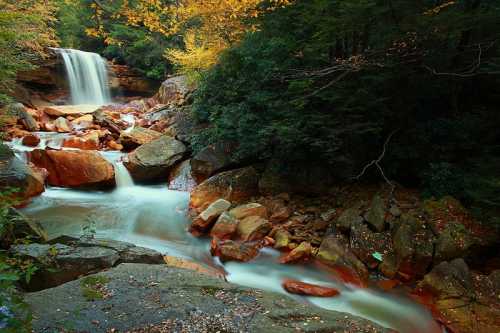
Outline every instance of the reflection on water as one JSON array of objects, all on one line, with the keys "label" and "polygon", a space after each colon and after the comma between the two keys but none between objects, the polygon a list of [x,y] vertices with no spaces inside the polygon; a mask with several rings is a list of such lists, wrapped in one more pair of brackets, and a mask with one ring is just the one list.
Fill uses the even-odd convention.
[{"label": "reflection on water", "polygon": [[[63,234],[78,236],[82,234],[82,228],[86,225],[95,224],[96,237],[120,240],[155,249],[163,253],[199,261],[208,257],[208,241],[194,238],[187,231],[188,222],[186,215],[189,198],[189,193],[168,190],[165,185],[155,186],[136,186],[132,184],[127,184],[111,192],[88,192],[66,189],[50,188],[23,211],[28,215],[37,218],[48,231],[49,237],[54,238]],[[228,262],[223,266],[228,273],[228,281],[242,285],[282,293],[294,298],[306,300],[322,308],[355,314],[404,333],[439,332],[439,328],[426,310],[404,298],[372,290],[355,288],[335,280],[332,276],[312,267],[301,265],[278,265],[278,252],[271,249],[263,249],[257,259],[249,263]],[[280,285],[285,277],[337,288],[342,292],[339,297],[330,298],[298,297],[286,293]],[[104,156],[116,164],[119,159],[119,154]]]}]

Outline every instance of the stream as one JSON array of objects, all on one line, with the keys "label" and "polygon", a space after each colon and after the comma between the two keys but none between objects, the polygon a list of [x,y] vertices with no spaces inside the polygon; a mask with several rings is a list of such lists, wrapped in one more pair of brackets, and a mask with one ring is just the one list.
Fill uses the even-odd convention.
[{"label": "stream", "polygon": [[[322,308],[349,313],[363,317],[383,326],[405,333],[442,332],[427,310],[405,297],[368,288],[358,288],[341,282],[328,274],[308,265],[284,265],[278,263],[279,252],[269,248],[262,249],[258,257],[249,263],[230,262],[223,264],[216,258],[211,257],[209,251],[209,240],[195,238],[187,231],[188,223],[187,212],[189,201],[189,193],[168,190],[166,184],[142,186],[134,184],[127,170],[121,162],[124,153],[109,151],[100,153],[115,166],[117,188],[112,191],[86,191],[62,188],[48,187],[42,195],[36,198],[22,210],[25,214],[39,221],[52,239],[61,235],[81,236],[85,232],[93,231],[96,238],[105,238],[128,242],[156,250],[162,253],[187,259],[203,264],[212,259],[215,265],[222,265],[228,274],[227,279],[232,283],[279,293],[304,301],[312,303]],[[332,298],[304,297],[289,294],[285,292],[281,285],[282,281],[287,278],[294,279],[326,286],[332,286],[340,290],[340,295]],[[39,146],[34,148],[22,146],[19,139],[9,143],[20,159],[26,160],[25,151],[45,147],[60,148],[64,135],[55,133],[36,133],[41,139]]]}]

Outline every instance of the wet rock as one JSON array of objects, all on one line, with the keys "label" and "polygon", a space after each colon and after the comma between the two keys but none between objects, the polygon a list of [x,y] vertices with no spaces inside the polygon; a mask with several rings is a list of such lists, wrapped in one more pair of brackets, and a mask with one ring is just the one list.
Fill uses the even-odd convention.
[{"label": "wet rock", "polygon": [[219,217],[210,232],[210,236],[222,240],[230,239],[236,234],[237,228],[239,221],[230,214],[224,211]]},{"label": "wet rock", "polygon": [[282,285],[285,290],[290,293],[294,294],[310,296],[321,297],[331,297],[339,295],[341,293],[337,289],[329,287],[320,286],[299,281],[287,279],[287,280],[283,281]]},{"label": "wet rock", "polygon": [[191,225],[191,229],[194,229],[198,231],[203,231],[201,232],[207,231],[221,214],[229,209],[231,205],[229,201],[222,199],[218,199],[212,203],[201,213],[195,218]]},{"label": "wet rock", "polygon": [[40,139],[38,136],[34,135],[27,135],[29,136],[25,136],[22,140],[22,144],[26,146],[32,147],[36,147],[40,143]]},{"label": "wet rock", "polygon": [[247,218],[245,217],[254,216],[258,216],[263,218],[267,218],[267,208],[264,206],[258,203],[248,203],[250,204],[241,205],[231,209],[229,213],[236,218],[241,220]]},{"label": "wet rock", "polygon": [[365,266],[348,248],[348,241],[339,235],[328,235],[322,241],[317,254],[317,259],[324,264],[331,266],[344,266],[356,272],[361,278],[365,278],[368,276],[368,272]]},{"label": "wet rock", "polygon": [[33,168],[27,165],[15,156],[12,150],[8,147],[0,143],[0,189],[4,190],[11,189],[19,189],[14,195],[18,199],[25,200],[41,194],[44,190],[44,180],[43,175]]},{"label": "wet rock", "polygon": [[70,122],[70,121],[63,117],[59,117],[53,123],[57,132],[64,133],[71,132],[72,130],[72,126]]},{"label": "wet rock", "polygon": [[481,332],[483,333],[500,331],[500,321],[498,320],[500,313],[500,300],[498,296],[500,293],[500,271],[494,271],[488,276],[475,274],[471,273],[463,259],[456,259],[449,262],[443,262],[434,267],[430,273],[426,275],[422,281],[418,284],[419,289],[429,292],[435,297],[435,307],[451,332]]},{"label": "wet rock", "polygon": [[384,201],[381,196],[377,194],[373,197],[371,205],[368,211],[365,216],[366,221],[377,231],[381,232],[381,231],[385,230],[385,222],[386,206]]},{"label": "wet rock", "polygon": [[120,142],[125,148],[130,150],[142,145],[149,143],[154,140],[162,136],[162,133],[148,129],[140,127],[135,127],[129,132],[122,131],[120,135]]},{"label": "wet rock", "polygon": [[15,103],[7,106],[7,114],[14,116],[16,116],[21,122],[27,130],[31,132],[39,130],[39,127],[36,121],[33,117],[21,103]]},{"label": "wet rock", "polygon": [[46,169],[48,172],[47,182],[51,185],[65,187],[106,187],[115,185],[114,170],[113,166],[96,151],[86,151],[82,150],[78,151],[64,150],[41,150],[37,149],[29,153],[29,160],[38,167]]},{"label": "wet rock", "polygon": [[336,221],[335,224],[339,230],[346,232],[350,231],[352,226],[357,225],[363,222],[363,218],[359,215],[361,215],[361,211],[359,205],[356,205],[356,206],[349,208],[342,212]]},{"label": "wet rock", "polygon": [[[351,227],[350,238],[350,247],[352,252],[371,269],[376,268],[383,259],[384,257],[393,252],[392,244],[392,240],[390,232],[386,232],[376,233],[372,231],[364,224],[356,224]],[[375,256],[380,255],[382,260],[378,260]]]},{"label": "wet rock", "polygon": [[420,277],[425,274],[433,259],[435,237],[431,231],[422,220],[410,215],[402,215],[400,224],[393,237],[393,245],[397,260],[399,274],[405,278],[410,279],[414,277]]},{"label": "wet rock", "polygon": [[280,263],[284,264],[297,262],[309,259],[312,254],[313,250],[313,249],[310,243],[306,242],[302,242],[300,245],[295,248],[289,253],[284,257],[280,259]]},{"label": "wet rock", "polygon": [[97,106],[93,105],[64,105],[62,106],[52,106],[46,107],[42,110],[47,114],[56,117],[78,116],[78,117],[82,115],[94,113],[98,108]]},{"label": "wet rock", "polygon": [[272,227],[268,220],[264,219],[259,216],[250,216],[245,218],[238,223],[237,229],[237,233],[239,238],[244,241],[253,241],[262,239],[271,231]]},{"label": "wet rock", "polygon": [[246,168],[239,169],[223,172],[213,176],[208,179],[194,188],[191,194],[190,206],[198,211],[202,210],[215,200],[219,198],[223,198],[233,203],[242,203],[258,193],[258,175],[256,171],[253,167],[248,167]]},{"label": "wet rock", "polygon": [[260,249],[260,245],[256,243],[248,243],[230,240],[225,240],[227,241],[217,242],[216,246],[212,250],[212,255],[217,256],[223,262],[232,261],[247,262],[251,260],[257,256]]},{"label": "wet rock", "polygon": [[100,141],[98,133],[95,131],[93,131],[81,137],[76,137],[74,136],[64,139],[62,146],[64,147],[75,148],[83,150],[99,150]]},{"label": "wet rock", "polygon": [[193,175],[198,182],[202,182],[219,171],[226,169],[231,165],[231,161],[230,154],[233,149],[232,145],[220,143],[207,147],[206,147],[197,153],[191,160],[191,166]]},{"label": "wet rock", "polygon": [[176,76],[168,79],[164,81],[159,89],[158,93],[153,97],[161,104],[182,105],[186,103],[187,96],[194,89],[190,85],[186,76]]},{"label": "wet rock", "polygon": [[284,249],[288,248],[291,241],[292,236],[287,230],[279,228],[276,232],[274,236],[275,242],[274,247],[277,249]]},{"label": "wet rock", "polygon": [[147,181],[151,181],[159,179],[167,179],[170,169],[183,158],[187,151],[186,146],[181,142],[167,136],[161,136],[161,137],[141,146],[128,155],[128,161],[124,163],[134,180],[142,182]]},{"label": "wet rock", "polygon": [[169,182],[168,187],[171,190],[183,191],[188,192],[192,190],[196,187],[197,183],[193,177],[192,178],[190,160],[186,160],[174,167],[170,173],[168,178]]},{"label": "wet rock", "polygon": [[283,295],[243,287],[228,283],[214,277],[189,270],[166,266],[137,264],[123,264],[104,272],[92,276],[93,279],[107,281],[106,289],[115,292],[101,300],[89,302],[82,293],[83,279],[70,282],[59,287],[25,295],[26,301],[33,310],[33,330],[37,332],[59,332],[69,325],[76,332],[175,332],[242,332],[285,333],[297,332],[297,327],[303,332],[339,332],[378,333],[392,331],[383,328],[374,323],[346,313],[324,310],[304,302],[299,302]]}]

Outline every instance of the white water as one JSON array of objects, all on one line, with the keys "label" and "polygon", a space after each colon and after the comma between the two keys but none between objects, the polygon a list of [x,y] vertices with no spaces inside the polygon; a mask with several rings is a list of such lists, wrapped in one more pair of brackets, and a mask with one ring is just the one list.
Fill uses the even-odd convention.
[{"label": "white water", "polygon": [[96,53],[87,52],[71,49],[54,49],[62,56],[70,87],[72,104],[84,104],[103,105],[111,102],[109,87],[107,65],[105,60]]}]

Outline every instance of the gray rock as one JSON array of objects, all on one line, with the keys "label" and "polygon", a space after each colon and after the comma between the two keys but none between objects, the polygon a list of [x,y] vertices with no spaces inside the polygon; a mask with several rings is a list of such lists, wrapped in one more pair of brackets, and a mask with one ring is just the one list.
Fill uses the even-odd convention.
[{"label": "gray rock", "polygon": [[164,81],[160,87],[158,92],[155,96],[156,100],[161,104],[176,105],[181,105],[185,104],[189,93],[193,92],[193,88],[188,82],[188,78],[182,75],[178,76],[172,77]]},{"label": "gray rock", "polygon": [[201,182],[213,175],[219,171],[226,169],[231,165],[231,161],[230,154],[233,148],[231,145],[219,143],[212,146],[206,147],[197,153],[191,160],[191,165],[192,173],[197,182]]},{"label": "gray rock", "polygon": [[359,224],[363,222],[363,218],[361,216],[361,212],[360,207],[361,206],[357,205],[356,206],[346,209],[338,218],[335,223],[336,227],[340,230],[345,232],[349,232],[350,231],[352,226]]},{"label": "gray rock", "polygon": [[8,114],[16,116],[20,119],[27,130],[32,132],[35,131],[39,130],[39,127],[36,121],[31,114],[29,114],[23,104],[19,103],[13,103],[8,106],[7,109]]},{"label": "gray rock", "polygon": [[371,205],[365,217],[367,222],[374,227],[376,231],[381,231],[385,230],[385,222],[386,206],[384,201],[380,195],[375,195],[372,200]]}]

